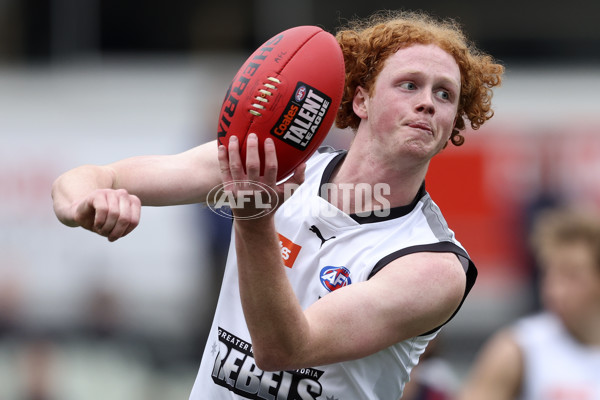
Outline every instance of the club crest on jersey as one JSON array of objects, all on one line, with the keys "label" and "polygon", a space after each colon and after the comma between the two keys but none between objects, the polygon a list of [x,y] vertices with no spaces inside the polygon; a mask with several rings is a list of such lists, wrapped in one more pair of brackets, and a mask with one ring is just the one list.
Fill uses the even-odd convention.
[{"label": "club crest on jersey", "polygon": [[320,280],[323,286],[330,292],[351,284],[350,271],[346,268],[342,266],[327,266],[320,270]]},{"label": "club crest on jersey", "polygon": [[324,93],[309,85],[302,82],[298,82],[293,94],[276,124],[271,130],[271,134],[286,143],[300,150],[305,150],[319,128],[331,104],[331,98]]}]

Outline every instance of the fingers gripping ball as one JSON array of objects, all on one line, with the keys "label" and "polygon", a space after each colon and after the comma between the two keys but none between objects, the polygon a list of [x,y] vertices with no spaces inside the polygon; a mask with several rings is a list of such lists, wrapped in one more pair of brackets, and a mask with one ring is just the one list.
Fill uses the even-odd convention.
[{"label": "fingers gripping ball", "polygon": [[218,124],[218,143],[227,146],[231,135],[236,135],[239,140],[242,160],[245,160],[245,144],[248,133],[256,133],[259,139],[260,157],[264,160],[262,144],[267,137],[273,138],[277,154],[278,168],[277,180],[288,177],[297,166],[306,161],[316,150],[325,138],[333,123],[341,101],[345,78],[343,54],[335,38],[329,33],[316,26],[299,26],[279,33],[260,46],[246,61],[238,71],[226,93],[220,112]]}]

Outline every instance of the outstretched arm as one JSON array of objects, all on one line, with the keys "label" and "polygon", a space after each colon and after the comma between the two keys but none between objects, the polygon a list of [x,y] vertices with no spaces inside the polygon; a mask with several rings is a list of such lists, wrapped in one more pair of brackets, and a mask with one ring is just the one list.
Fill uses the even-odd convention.
[{"label": "outstretched arm", "polygon": [[160,206],[204,202],[209,191],[220,182],[220,178],[216,142],[212,141],[182,153],[174,155],[132,157],[103,166],[85,165],[70,170],[58,177],[51,188],[55,214],[62,223],[72,227],[79,226],[102,235],[113,241],[126,235],[139,224],[141,205]]}]

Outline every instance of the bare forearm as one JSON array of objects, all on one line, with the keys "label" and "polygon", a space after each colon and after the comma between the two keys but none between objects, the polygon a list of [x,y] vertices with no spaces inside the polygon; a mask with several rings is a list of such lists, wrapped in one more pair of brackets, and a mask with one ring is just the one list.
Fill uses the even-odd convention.
[{"label": "bare forearm", "polygon": [[76,168],[65,173],[58,177],[53,183],[51,195],[52,195],[54,211],[58,219],[67,226],[77,226],[78,224],[74,221],[72,210],[75,205],[76,201],[84,197],[95,190],[112,188],[114,179],[114,175],[110,169],[105,167],[90,165],[85,165]]},{"label": "bare forearm", "polygon": [[236,245],[240,282],[240,292],[244,312],[253,343],[255,358],[259,367],[266,370],[295,368],[290,362],[300,350],[302,342],[307,338],[308,324],[285,273],[280,254],[280,246],[273,222],[269,217],[258,220],[244,221],[235,221]]},{"label": "bare forearm", "polygon": [[105,237],[110,241],[114,241],[130,233],[139,223],[141,203],[139,198],[123,189],[116,188],[116,171],[109,166],[97,166],[87,165],[70,170],[59,177],[54,183],[52,189],[52,195],[55,214],[63,224],[73,227],[79,226]]}]

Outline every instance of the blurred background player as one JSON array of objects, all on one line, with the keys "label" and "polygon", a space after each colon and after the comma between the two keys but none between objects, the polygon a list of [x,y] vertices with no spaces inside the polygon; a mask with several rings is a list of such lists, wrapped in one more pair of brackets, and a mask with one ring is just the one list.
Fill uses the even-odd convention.
[{"label": "blurred background player", "polygon": [[525,317],[494,335],[484,347],[477,359],[458,400],[600,400],[600,218],[597,214],[563,209],[543,211],[535,222],[531,242],[538,261],[541,275],[541,302],[545,310],[535,315]]}]

